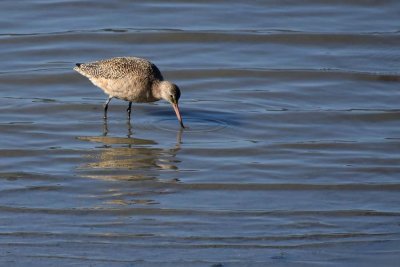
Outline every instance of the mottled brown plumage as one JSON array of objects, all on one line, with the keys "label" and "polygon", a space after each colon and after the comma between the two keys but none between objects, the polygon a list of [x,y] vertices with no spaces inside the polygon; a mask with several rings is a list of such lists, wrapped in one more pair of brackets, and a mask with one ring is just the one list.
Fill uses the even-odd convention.
[{"label": "mottled brown plumage", "polygon": [[178,86],[168,81],[164,81],[163,77],[157,66],[145,59],[134,57],[118,57],[87,63],[78,63],[74,70],[87,77],[95,85],[102,89],[109,97],[104,106],[104,116],[106,119],[108,104],[113,97],[130,102],[127,110],[130,118],[131,106],[132,102],[146,103],[153,102],[164,99],[172,104],[182,128],[183,125],[178,106],[178,101],[180,97],[180,91]]},{"label": "mottled brown plumage", "polygon": [[115,79],[122,78],[127,75],[134,75],[137,77],[146,77],[160,80],[164,80],[158,68],[153,64],[147,60],[141,58],[133,57],[117,57],[114,58],[81,64],[77,70],[78,71],[91,76],[97,78]]}]

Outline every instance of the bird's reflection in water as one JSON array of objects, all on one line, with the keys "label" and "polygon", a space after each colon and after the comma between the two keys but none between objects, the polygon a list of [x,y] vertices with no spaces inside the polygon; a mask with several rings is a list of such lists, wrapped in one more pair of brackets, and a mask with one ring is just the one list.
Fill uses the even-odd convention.
[{"label": "bird's reflection in water", "polygon": [[[182,134],[181,130],[177,132],[176,143],[170,148],[161,148],[155,140],[134,138],[131,124],[127,121],[127,137],[109,137],[109,128],[105,119],[103,127],[103,132],[102,136],[92,136],[78,137],[79,140],[93,142],[103,144],[97,149],[90,149],[85,157],[86,164],[81,165],[77,170],[80,176],[89,178],[114,181],[105,187],[103,193],[95,195],[106,205],[144,205],[157,204],[158,202],[154,199],[156,195],[171,193],[175,191],[167,186],[169,184],[172,186],[178,182],[177,174],[179,161],[176,157],[180,149]],[[131,183],[128,181],[136,181]]]},{"label": "bird's reflection in water", "polygon": [[[126,121],[127,129],[127,137],[130,138],[131,138],[133,133],[132,129],[132,125],[129,119]],[[108,123],[107,118],[104,118],[103,121],[103,136],[107,136],[109,131],[108,128]]]},{"label": "bird's reflection in water", "polygon": [[99,143],[103,144],[100,150],[90,150],[87,157],[92,161],[78,168],[81,171],[86,172],[86,177],[97,178],[109,180],[150,180],[158,178],[160,170],[173,170],[178,171],[178,165],[179,161],[175,158],[180,149],[182,134],[182,130],[177,132],[176,143],[172,148],[161,148],[155,140],[134,138],[131,122],[127,121],[127,137],[108,137],[109,129],[107,120],[104,120],[103,131],[102,136],[92,136],[78,137],[79,140]]}]

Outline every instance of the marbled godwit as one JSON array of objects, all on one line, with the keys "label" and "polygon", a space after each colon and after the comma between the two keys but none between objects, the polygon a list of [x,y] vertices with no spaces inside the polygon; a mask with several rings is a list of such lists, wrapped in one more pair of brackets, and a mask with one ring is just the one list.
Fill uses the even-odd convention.
[{"label": "marbled godwit", "polygon": [[145,59],[134,57],[117,57],[109,59],[87,63],[77,63],[74,70],[85,76],[95,85],[102,89],[108,96],[108,98],[104,105],[104,118],[107,118],[107,113],[108,105],[112,98],[118,98],[129,102],[127,110],[130,119],[132,102],[145,103],[154,102],[163,99],[171,103],[182,128],[184,128],[178,105],[178,101],[181,93],[178,86],[168,81],[164,81],[163,77],[157,66]]}]

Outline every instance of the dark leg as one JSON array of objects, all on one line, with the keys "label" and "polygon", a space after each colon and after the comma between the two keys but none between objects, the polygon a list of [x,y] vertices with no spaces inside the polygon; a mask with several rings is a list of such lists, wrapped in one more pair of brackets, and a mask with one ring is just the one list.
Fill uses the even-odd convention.
[{"label": "dark leg", "polygon": [[[127,137],[130,138],[131,138],[132,134],[133,134],[132,130],[132,126],[130,120],[127,120],[127,126],[128,132]],[[129,147],[131,146],[130,144]]]},{"label": "dark leg", "polygon": [[128,115],[128,119],[130,119],[131,115],[131,110],[132,102],[129,102],[129,104],[127,110]]},{"label": "dark leg", "polygon": [[103,125],[103,136],[107,136],[108,132],[108,127],[107,118],[104,118]]},{"label": "dark leg", "polygon": [[104,105],[104,119],[108,118],[107,117],[107,113],[108,107],[109,102],[111,101],[113,97],[110,96],[107,100]]}]

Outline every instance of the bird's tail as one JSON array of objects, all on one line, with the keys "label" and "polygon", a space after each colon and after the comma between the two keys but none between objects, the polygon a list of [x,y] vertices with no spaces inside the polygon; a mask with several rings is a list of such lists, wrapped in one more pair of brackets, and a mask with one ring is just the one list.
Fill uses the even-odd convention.
[{"label": "bird's tail", "polygon": [[76,63],[76,67],[73,68],[74,70],[82,74],[83,74],[80,68],[80,66],[84,63]]}]

